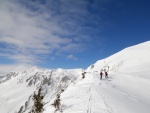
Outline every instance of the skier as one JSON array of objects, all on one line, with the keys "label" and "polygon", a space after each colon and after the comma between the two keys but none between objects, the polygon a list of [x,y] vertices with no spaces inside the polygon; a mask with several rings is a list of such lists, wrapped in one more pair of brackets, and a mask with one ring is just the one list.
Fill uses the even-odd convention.
[{"label": "skier", "polygon": [[82,79],[86,78],[85,77],[86,72],[83,72],[82,75]]},{"label": "skier", "polygon": [[105,70],[105,78],[108,78],[108,74]]},{"label": "skier", "polygon": [[102,81],[102,77],[103,73],[101,70],[100,74],[100,78]]}]

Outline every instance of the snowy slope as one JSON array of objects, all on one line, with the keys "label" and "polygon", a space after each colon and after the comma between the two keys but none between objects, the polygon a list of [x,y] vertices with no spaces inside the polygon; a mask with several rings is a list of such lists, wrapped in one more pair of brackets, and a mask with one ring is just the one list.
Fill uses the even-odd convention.
[{"label": "snowy slope", "polygon": [[[94,64],[90,66],[85,70],[81,69],[69,69],[71,70],[59,69],[53,70],[41,69],[34,67],[29,70],[18,72],[11,73],[4,77],[0,78],[0,113],[29,113],[33,106],[33,94],[38,91],[39,88],[42,88],[42,94],[44,97],[43,101],[44,105],[44,109],[43,113],[59,113],[61,110],[64,113],[150,113],[150,66],[150,41],[144,43],[127,48],[107,58],[98,61]],[[61,104],[61,108],[57,112],[52,104],[53,104],[57,94],[60,94]],[[102,69],[107,69],[109,78],[107,80],[103,75],[103,79],[101,81],[99,74]],[[82,78],[82,74],[84,70],[86,72],[84,80]],[[20,112],[18,112],[22,105],[24,109]],[[64,92],[61,92],[63,88]]]},{"label": "snowy slope", "polygon": [[[105,59],[98,61],[93,65],[92,65],[86,70],[87,74],[86,73],[86,78],[77,84],[71,87],[63,94],[62,99],[63,104],[69,106],[67,107],[66,108],[65,113],[120,113],[150,113],[150,78],[150,41],[144,43],[127,48]],[[109,74],[109,78],[106,80],[104,76],[102,81],[101,79],[100,81],[99,73],[101,69],[105,69],[107,70]]]},{"label": "snowy slope", "polygon": [[[150,71],[149,73],[150,67],[150,42],[147,42],[127,48],[105,59],[96,62],[95,64],[88,67],[85,79],[79,81],[71,86],[69,86],[65,92],[64,93],[63,92],[61,97],[62,101],[62,109],[64,113],[150,113],[150,78]],[[107,70],[109,74],[109,78],[106,80],[104,76],[102,81],[101,79],[100,81],[99,73],[101,69],[105,69]],[[45,113],[53,112],[51,107],[47,106]]]},{"label": "snowy slope", "polygon": [[[109,66],[110,69],[108,70],[112,71],[116,71],[118,70],[124,72],[130,72],[130,73],[134,72],[147,71],[149,70],[150,60],[150,41],[143,43],[130,47],[127,48],[109,57],[102,60],[97,61],[94,65],[94,69],[93,67],[92,71],[98,71],[96,70],[100,71],[100,69],[105,68],[107,68]],[[90,70],[91,72],[91,66],[86,70]]]}]

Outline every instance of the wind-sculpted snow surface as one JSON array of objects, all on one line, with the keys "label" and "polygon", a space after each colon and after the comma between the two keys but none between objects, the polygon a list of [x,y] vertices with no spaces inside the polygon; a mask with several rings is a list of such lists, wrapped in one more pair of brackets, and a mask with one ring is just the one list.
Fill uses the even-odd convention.
[{"label": "wind-sculpted snow surface", "polygon": [[[30,113],[34,106],[33,98],[34,92],[36,95],[40,87],[41,88],[42,96],[44,97],[42,101],[43,107],[43,113],[106,113],[150,113],[150,67],[150,42],[146,42],[141,44],[131,47],[125,49],[109,57],[102,60],[98,61],[94,64],[90,66],[85,70],[79,69],[75,69],[67,70],[63,69],[49,70],[39,69],[35,67],[25,71],[12,73],[4,77],[0,78],[1,83],[0,84],[0,113]],[[104,73],[101,81],[99,74],[101,70],[108,72],[108,78],[105,78]],[[59,109],[54,108],[54,101],[60,97]],[[83,72],[85,77],[83,79]]]}]

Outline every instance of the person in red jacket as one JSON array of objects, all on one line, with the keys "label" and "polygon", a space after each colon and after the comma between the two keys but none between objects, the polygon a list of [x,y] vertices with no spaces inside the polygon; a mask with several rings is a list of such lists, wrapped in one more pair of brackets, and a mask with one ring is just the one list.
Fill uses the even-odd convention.
[{"label": "person in red jacket", "polygon": [[108,78],[108,72],[105,71],[105,78]]}]

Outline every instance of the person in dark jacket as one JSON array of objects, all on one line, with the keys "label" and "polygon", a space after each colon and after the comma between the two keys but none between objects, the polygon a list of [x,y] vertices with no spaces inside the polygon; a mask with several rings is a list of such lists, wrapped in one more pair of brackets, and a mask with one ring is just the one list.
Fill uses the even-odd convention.
[{"label": "person in dark jacket", "polygon": [[82,75],[82,79],[86,78],[85,77],[86,72],[83,72]]},{"label": "person in dark jacket", "polygon": [[103,72],[101,70],[100,74],[100,78],[102,81]]}]

